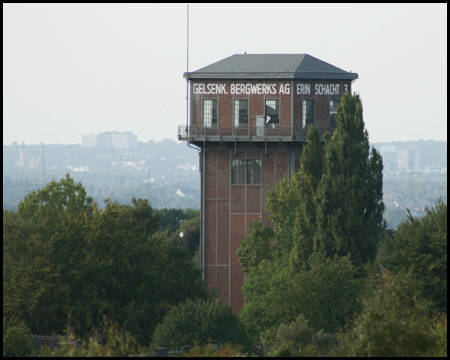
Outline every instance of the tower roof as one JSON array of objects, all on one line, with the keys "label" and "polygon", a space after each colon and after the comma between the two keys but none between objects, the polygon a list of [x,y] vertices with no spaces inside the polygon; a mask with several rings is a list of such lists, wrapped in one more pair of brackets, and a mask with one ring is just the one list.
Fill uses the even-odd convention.
[{"label": "tower roof", "polygon": [[185,73],[183,77],[191,79],[260,79],[264,78],[283,79],[358,79],[358,74],[345,71],[333,65],[307,54],[236,54],[229,57],[202,68],[193,72]]}]

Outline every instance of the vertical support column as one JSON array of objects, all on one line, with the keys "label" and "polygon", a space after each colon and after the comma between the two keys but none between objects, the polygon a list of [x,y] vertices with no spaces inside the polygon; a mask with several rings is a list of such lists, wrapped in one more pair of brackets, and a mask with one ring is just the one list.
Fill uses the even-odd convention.
[{"label": "vertical support column", "polygon": [[205,156],[206,158],[205,148],[203,147],[200,154],[201,156],[201,164],[200,168],[201,174],[201,221],[200,244],[200,266],[202,273],[202,280],[205,280],[205,210],[206,212],[205,205],[205,175],[206,171],[205,166]]}]

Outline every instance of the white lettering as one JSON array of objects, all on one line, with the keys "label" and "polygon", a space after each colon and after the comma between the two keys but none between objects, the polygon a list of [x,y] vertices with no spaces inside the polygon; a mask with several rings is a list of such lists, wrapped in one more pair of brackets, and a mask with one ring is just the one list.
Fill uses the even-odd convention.
[{"label": "white lettering", "polygon": [[315,94],[318,95],[339,95],[339,84],[316,84],[315,87]]},{"label": "white lettering", "polygon": [[310,84],[297,84],[297,95],[310,95]]},{"label": "white lettering", "polygon": [[285,94],[290,95],[290,84],[285,84],[284,88]]},{"label": "white lettering", "polygon": [[213,94],[228,94],[227,90],[226,89],[226,84],[193,84],[193,94],[206,94],[204,95]]},{"label": "white lettering", "polygon": [[[196,83],[192,85],[192,90],[193,94],[208,95],[216,95],[229,94],[228,87],[231,94],[242,95],[259,94],[257,95],[265,94],[276,95],[277,93],[281,94],[290,95],[290,84],[285,84],[265,83],[251,84],[233,83],[229,85],[221,83],[211,83],[207,84],[201,83]],[[297,84],[297,94],[310,94],[310,84]]]}]

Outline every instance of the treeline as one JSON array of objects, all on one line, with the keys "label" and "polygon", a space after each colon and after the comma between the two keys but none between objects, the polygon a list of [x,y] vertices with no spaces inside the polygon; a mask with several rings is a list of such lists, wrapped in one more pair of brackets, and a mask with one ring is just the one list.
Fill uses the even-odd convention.
[{"label": "treeline", "polygon": [[[170,210],[158,214],[147,201],[133,199],[131,205],[121,205],[108,201],[104,209],[99,209],[80,184],[67,177],[25,197],[15,212],[3,211],[4,245],[4,356],[119,356],[148,353],[162,347],[177,350],[186,345],[196,345],[190,355],[228,356],[253,355],[279,356],[447,356],[447,205],[440,200],[419,220],[410,215],[396,230],[388,230],[382,216],[384,208],[382,197],[382,159],[378,152],[370,147],[362,116],[362,103],[357,95],[346,95],[338,108],[337,128],[332,138],[326,134],[324,147],[320,144],[318,128],[310,127],[299,170],[288,183],[285,179],[267,196],[272,224],[254,223],[237,252],[247,276],[243,290],[246,302],[240,314],[236,315],[207,291],[194,260],[196,249],[190,235],[198,239],[199,219],[194,215],[180,224],[180,214]],[[64,346],[56,350],[33,350],[31,339],[32,334],[70,334]],[[220,349],[200,348],[212,340],[219,341]]]},{"label": "treeline", "polygon": [[[3,272],[4,294],[3,301],[4,325],[7,329],[15,324],[21,324],[37,335],[63,334],[69,330],[82,339],[88,337],[96,326],[100,326],[105,320],[113,324],[119,324],[124,331],[132,335],[138,344],[149,344],[154,329],[171,307],[188,299],[208,299],[208,294],[193,258],[198,250],[199,222],[198,211],[172,209],[154,210],[147,200],[132,199],[132,205],[121,205],[107,200],[105,208],[101,209],[88,197],[81,183],[76,184],[68,175],[63,180],[49,183],[46,188],[29,193],[20,204],[17,212],[3,211]],[[183,237],[178,236],[182,230]]]}]

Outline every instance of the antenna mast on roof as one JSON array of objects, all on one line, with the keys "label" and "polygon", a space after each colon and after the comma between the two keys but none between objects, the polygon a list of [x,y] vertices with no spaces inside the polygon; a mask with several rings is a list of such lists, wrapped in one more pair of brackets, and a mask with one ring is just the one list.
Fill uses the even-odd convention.
[{"label": "antenna mast on roof", "polygon": [[187,3],[187,58],[186,83],[186,136],[188,133],[188,128],[189,104],[189,99],[188,101],[189,95],[189,80],[188,76],[189,72],[189,6]]}]

